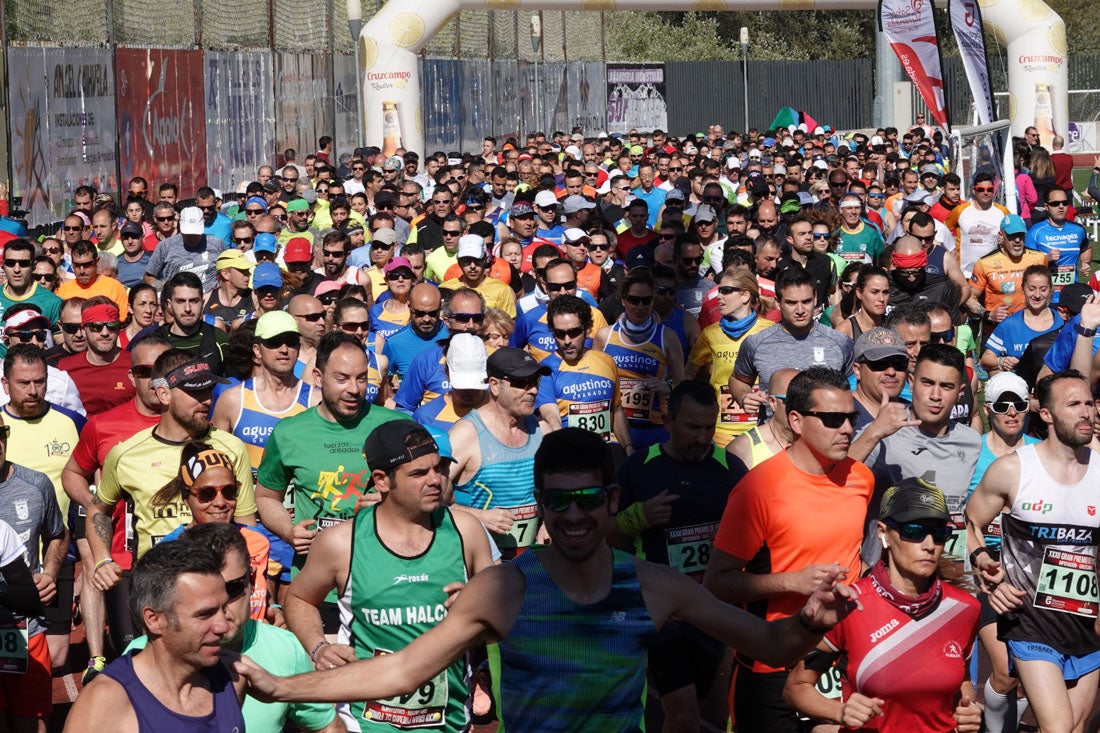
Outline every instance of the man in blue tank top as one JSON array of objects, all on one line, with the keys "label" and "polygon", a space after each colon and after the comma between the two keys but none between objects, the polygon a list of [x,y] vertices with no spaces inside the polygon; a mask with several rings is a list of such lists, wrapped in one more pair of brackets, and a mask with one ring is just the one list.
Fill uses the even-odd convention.
[{"label": "man in blue tank top", "polygon": [[165,542],[150,549],[132,571],[130,609],[150,639],[144,651],[128,653],[114,661],[82,691],[67,720],[66,730],[108,730],[122,733],[156,731],[243,733],[245,728],[240,705],[248,686],[244,679],[233,681],[220,660],[221,643],[231,628],[226,615],[228,585],[221,574],[222,557],[209,549],[189,542]]},{"label": "man in blue tank top", "polygon": [[441,623],[394,654],[362,660],[328,671],[275,679],[244,657],[234,665],[264,700],[361,700],[411,693],[482,639],[499,642],[492,653],[502,729],[515,730],[616,732],[643,730],[646,651],[656,632],[669,620],[678,619],[699,627],[724,643],[779,664],[792,662],[818,642],[824,632],[859,605],[852,591],[838,583],[839,573],[831,573],[796,616],[768,623],[718,601],[698,583],[674,569],[637,559],[607,546],[604,536],[617,510],[618,496],[610,447],[598,436],[581,428],[564,428],[545,437],[535,457],[534,476],[539,510],[553,543],[520,555],[517,561],[484,569],[467,584]]}]

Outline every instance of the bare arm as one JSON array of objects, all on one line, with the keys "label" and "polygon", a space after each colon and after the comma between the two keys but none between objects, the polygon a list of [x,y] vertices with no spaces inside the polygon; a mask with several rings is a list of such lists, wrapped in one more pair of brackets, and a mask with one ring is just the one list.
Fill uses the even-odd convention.
[{"label": "bare arm", "polygon": [[218,400],[215,406],[211,421],[214,426],[227,432],[232,432],[234,418],[240,413],[241,399],[241,387],[233,387],[225,392]]},{"label": "bare arm", "polygon": [[84,472],[71,456],[62,471],[61,478],[63,488],[67,496],[74,502],[86,509],[95,495],[90,490],[90,475]]},{"label": "bare arm", "polygon": [[[112,506],[106,505],[98,495],[93,497],[86,509],[86,525],[85,534],[94,559],[98,562],[110,558],[113,532]],[[121,569],[116,563],[107,563],[95,570],[95,584],[101,590],[107,590],[115,586],[121,578]]]},{"label": "bare arm", "polygon": [[810,565],[798,571],[761,574],[749,573],[744,570],[748,560],[734,557],[716,548],[712,552],[702,585],[720,600],[728,603],[741,604],[789,593],[809,596],[829,572],[847,570],[837,564],[827,565]]},{"label": "bare arm", "polygon": [[970,298],[971,294],[971,288],[969,283],[962,271],[957,259],[953,257],[945,256],[943,260],[947,277],[959,287],[959,303],[966,303]]},{"label": "bare arm", "polygon": [[623,408],[620,406],[614,410],[612,417],[612,426],[614,435],[616,439],[624,448],[628,456],[636,449],[633,445],[629,430],[629,424]]},{"label": "bare arm", "polygon": [[352,537],[353,522],[348,521],[327,530],[319,536],[313,544],[305,565],[290,584],[284,603],[284,613],[289,630],[294,633],[319,669],[339,666],[355,660],[354,650],[350,646],[326,644],[319,607],[329,592],[345,583]]},{"label": "bare arm", "polygon": [[674,332],[666,328],[665,339],[669,369],[669,377],[673,387],[679,384],[684,378],[684,359],[683,350],[678,338]]},{"label": "bare arm", "polygon": [[543,434],[553,432],[561,429],[561,417],[557,402],[542,404],[538,409],[538,414]]}]

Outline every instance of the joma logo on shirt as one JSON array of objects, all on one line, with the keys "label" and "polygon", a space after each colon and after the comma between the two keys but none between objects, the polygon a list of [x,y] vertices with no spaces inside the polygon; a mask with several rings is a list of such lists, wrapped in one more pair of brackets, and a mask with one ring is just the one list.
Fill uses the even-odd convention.
[{"label": "joma logo on shirt", "polygon": [[883,638],[891,631],[900,625],[900,621],[896,619],[893,619],[870,634],[870,642],[875,643]]}]

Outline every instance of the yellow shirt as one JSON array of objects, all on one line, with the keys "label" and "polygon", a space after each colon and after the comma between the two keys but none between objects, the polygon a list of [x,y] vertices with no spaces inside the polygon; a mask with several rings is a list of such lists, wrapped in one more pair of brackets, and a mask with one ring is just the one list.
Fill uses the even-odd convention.
[{"label": "yellow shirt", "polygon": [[[487,276],[475,289],[481,294],[485,301],[486,307],[496,308],[505,312],[514,319],[516,315],[516,304],[514,294],[511,288],[499,280]],[[442,283],[439,287],[454,290],[466,287],[460,279],[455,278]]]},{"label": "yellow shirt", "polygon": [[120,319],[124,321],[128,315],[128,295],[126,287],[117,280],[111,277],[99,274],[95,281],[88,287],[81,286],[76,279],[66,281],[61,284],[56,292],[62,300],[78,297],[87,299],[96,296],[106,296],[118,306],[120,313]]},{"label": "yellow shirt", "polygon": [[775,324],[765,318],[758,318],[756,322],[741,338],[734,340],[724,333],[720,323],[710,324],[702,331],[689,356],[689,361],[698,366],[710,365],[709,381],[718,397],[720,409],[714,439],[715,444],[724,447],[735,437],[756,425],[758,416],[745,412],[733,397],[728,385],[740,347],[749,336]]}]

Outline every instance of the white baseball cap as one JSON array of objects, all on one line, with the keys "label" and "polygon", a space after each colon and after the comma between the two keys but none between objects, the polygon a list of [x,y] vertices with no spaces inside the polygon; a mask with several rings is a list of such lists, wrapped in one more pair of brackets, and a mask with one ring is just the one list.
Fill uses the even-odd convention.
[{"label": "white baseball cap", "polygon": [[202,210],[197,207],[185,207],[180,213],[179,226],[181,234],[192,235],[200,235],[204,233],[205,229],[205,224]]},{"label": "white baseball cap", "polygon": [[538,192],[535,198],[535,205],[541,208],[548,208],[559,205],[557,198],[553,192],[546,190]]},{"label": "white baseball cap", "polygon": [[459,333],[452,336],[446,354],[446,362],[449,381],[452,389],[468,389],[481,390],[487,388],[487,350],[480,336],[468,333]]},{"label": "white baseball cap", "polygon": [[456,255],[457,260],[466,257],[472,257],[481,259],[485,257],[485,244],[484,240],[481,236],[474,234],[469,234],[462,236],[459,240]]}]

